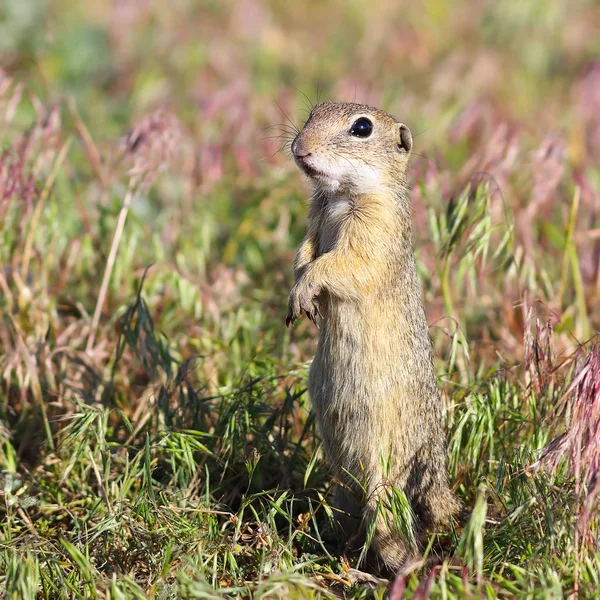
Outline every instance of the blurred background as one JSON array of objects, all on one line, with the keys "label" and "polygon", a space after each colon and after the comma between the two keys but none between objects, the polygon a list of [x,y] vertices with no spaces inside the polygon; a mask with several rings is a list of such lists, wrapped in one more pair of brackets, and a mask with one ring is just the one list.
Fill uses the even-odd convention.
[{"label": "blurred background", "polygon": [[[557,368],[600,327],[600,3],[590,0],[405,1],[133,0],[1,0],[0,11],[0,337],[2,468],[21,479],[12,496],[28,493],[48,503],[60,489],[66,507],[78,497],[76,480],[89,481],[93,463],[105,464],[107,481],[131,476],[110,443],[152,459],[153,479],[131,488],[134,500],[159,489],[187,490],[184,503],[203,498],[236,511],[244,492],[275,487],[329,489],[326,467],[312,462],[318,446],[306,396],[306,362],[314,353],[316,330],[303,320],[289,333],[284,323],[294,252],[304,233],[308,186],[290,158],[288,143],[319,99],[375,104],[409,125],[415,137],[411,174],[415,246],[440,379],[449,408],[452,478],[463,499],[472,502],[476,483],[504,459],[518,468],[550,440],[553,429],[539,424],[546,409],[504,414],[505,397],[518,398],[527,385],[552,396],[571,373]],[[481,424],[472,398],[491,398],[498,373],[515,378],[488,427]],[[66,511],[38,516],[54,537],[55,520],[65,519],[78,532],[78,513]],[[102,551],[71,536],[74,546],[118,562],[106,537]],[[219,561],[224,586],[245,578]],[[77,563],[61,546],[55,550],[57,565]],[[72,449],[83,441],[99,453],[94,460]],[[26,536],[30,524],[15,513],[13,525]],[[140,565],[157,551],[140,549]],[[532,443],[528,451],[514,449],[525,439]],[[496,430],[505,430],[505,441],[492,440]]]},{"label": "blurred background", "polygon": [[[54,241],[59,255],[69,245],[83,248],[76,258],[78,272],[99,275],[99,252],[108,252],[113,224],[133,169],[169,170],[134,199],[116,274],[111,278],[109,300],[124,301],[136,288],[130,274],[152,262],[157,263],[147,280],[161,279],[161,296],[178,286],[186,290],[185,308],[200,316],[198,293],[204,283],[212,281],[241,290],[246,277],[254,282],[247,293],[273,301],[279,310],[289,282],[290,253],[302,236],[306,188],[285,147],[293,127],[302,126],[310,104],[320,100],[354,100],[379,106],[408,123],[416,137],[413,182],[417,248],[425,269],[435,271],[427,209],[443,209],[470,184],[486,181],[491,185],[494,223],[510,220],[525,261],[560,245],[576,184],[581,195],[579,222],[592,230],[597,227],[600,137],[600,38],[600,10],[596,2],[438,2],[299,2],[295,4],[250,0],[230,2],[119,0],[90,4],[56,0],[4,0],[0,12],[0,50],[5,83],[4,102],[12,107],[9,127],[18,130],[31,124],[33,115],[48,111],[44,135],[58,146],[69,136],[75,136],[67,157],[76,177],[58,176],[57,185],[70,188],[57,199],[65,228]],[[583,283],[600,284],[596,239],[582,234],[577,239]],[[65,276],[65,286],[73,285],[89,311],[97,290],[85,301],[81,282]],[[443,316],[432,296],[432,321]],[[123,139],[135,129],[136,134],[123,153]]]}]

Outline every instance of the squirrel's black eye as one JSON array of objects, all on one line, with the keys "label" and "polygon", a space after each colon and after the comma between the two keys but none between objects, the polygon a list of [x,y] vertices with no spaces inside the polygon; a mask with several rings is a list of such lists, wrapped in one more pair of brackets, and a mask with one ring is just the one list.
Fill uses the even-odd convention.
[{"label": "squirrel's black eye", "polygon": [[350,134],[357,137],[365,138],[370,136],[373,129],[373,125],[371,121],[365,117],[361,117],[355,121],[350,130]]}]

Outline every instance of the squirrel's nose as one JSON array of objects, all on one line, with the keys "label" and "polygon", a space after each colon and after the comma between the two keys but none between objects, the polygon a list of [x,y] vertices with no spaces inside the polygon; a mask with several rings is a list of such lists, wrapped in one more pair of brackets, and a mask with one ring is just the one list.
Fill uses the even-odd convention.
[{"label": "squirrel's nose", "polygon": [[304,145],[303,141],[299,135],[294,140],[292,144],[291,150],[295,158],[301,160],[311,155],[311,153],[307,151]]}]

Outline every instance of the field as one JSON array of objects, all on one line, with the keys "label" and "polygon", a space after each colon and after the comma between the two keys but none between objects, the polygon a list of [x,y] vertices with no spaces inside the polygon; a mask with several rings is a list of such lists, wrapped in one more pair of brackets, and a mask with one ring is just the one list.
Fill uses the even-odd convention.
[{"label": "field", "polygon": [[[423,1],[277,2],[273,0],[105,0],[94,3],[63,0],[2,0],[0,18],[0,598],[387,598],[596,598],[600,584],[598,497],[600,478],[600,284],[600,4],[584,0]],[[471,514],[449,532],[433,532],[424,553],[386,585],[355,583],[356,558],[341,556],[333,535],[332,480],[324,460],[305,388],[318,330],[306,319],[286,330],[285,317],[295,249],[304,235],[308,186],[294,165],[286,145],[314,101],[353,100],[381,107],[407,123],[415,135],[411,174],[415,249],[447,417],[450,483]]]}]

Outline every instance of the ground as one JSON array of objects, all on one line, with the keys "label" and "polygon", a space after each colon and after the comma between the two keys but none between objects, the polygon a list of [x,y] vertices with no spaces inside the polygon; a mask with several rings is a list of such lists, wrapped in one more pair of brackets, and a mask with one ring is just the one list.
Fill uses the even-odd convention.
[{"label": "ground", "polygon": [[[600,354],[594,338],[600,319],[600,6],[590,1],[402,2],[376,1],[282,3],[268,0],[125,0],[78,4],[65,0],[3,0],[0,13],[0,598],[354,598],[595,597],[600,583],[597,506],[600,459]],[[306,389],[307,370],[318,332],[306,319],[287,331],[285,318],[293,255],[305,229],[307,185],[288,154],[289,139],[318,99],[356,101],[380,106],[410,126],[415,136],[411,174],[415,248],[446,411],[450,482],[471,515],[447,532],[432,532],[423,557],[385,584],[353,584],[356,557],[341,556],[332,533],[332,480],[322,455]]]}]

